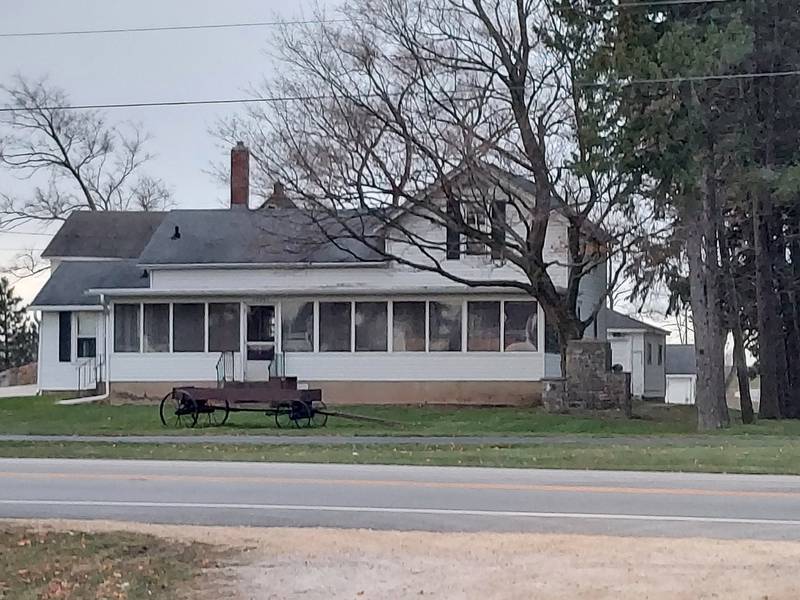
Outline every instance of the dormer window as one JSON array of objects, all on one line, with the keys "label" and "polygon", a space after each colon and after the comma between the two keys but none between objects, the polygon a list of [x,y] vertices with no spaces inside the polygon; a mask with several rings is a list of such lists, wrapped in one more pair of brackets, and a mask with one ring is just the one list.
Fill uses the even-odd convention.
[{"label": "dormer window", "polygon": [[491,235],[491,228],[487,213],[483,206],[475,204],[467,205],[465,217],[465,221],[471,236],[466,237],[465,252],[468,255],[483,255],[487,254],[489,249],[483,241],[476,239],[479,234]]}]

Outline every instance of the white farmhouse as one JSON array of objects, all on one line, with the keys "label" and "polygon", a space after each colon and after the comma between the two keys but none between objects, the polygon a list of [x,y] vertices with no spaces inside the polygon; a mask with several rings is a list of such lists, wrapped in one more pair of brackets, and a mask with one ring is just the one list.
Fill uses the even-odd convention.
[{"label": "white farmhouse", "polygon": [[[42,391],[64,390],[161,398],[176,384],[215,385],[223,370],[240,380],[255,381],[278,375],[292,375],[312,387],[321,387],[328,403],[436,403],[519,404],[538,400],[542,378],[560,375],[558,348],[539,304],[527,294],[499,287],[470,288],[437,274],[404,267],[358,247],[331,243],[277,187],[272,199],[256,210],[248,208],[247,150],[239,146],[232,151],[231,208],[215,210],[174,210],[163,213],[121,212],[75,212],[68,218],[42,255],[51,262],[51,276],[31,307],[41,312],[38,382]],[[457,257],[436,256],[467,276],[485,279],[523,277],[519,271],[463,244]],[[546,242],[556,283],[566,285],[566,219],[554,210]],[[591,311],[604,295],[606,269],[601,265],[582,283],[580,310]],[[528,194],[529,182],[508,174],[501,183],[516,194]],[[604,314],[588,334],[605,340]]]}]

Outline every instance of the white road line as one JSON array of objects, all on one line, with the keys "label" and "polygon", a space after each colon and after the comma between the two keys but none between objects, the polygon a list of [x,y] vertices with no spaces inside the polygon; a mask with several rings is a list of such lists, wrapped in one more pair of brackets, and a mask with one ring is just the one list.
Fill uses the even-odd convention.
[{"label": "white road line", "polygon": [[633,521],[679,522],[760,525],[800,526],[799,520],[667,515],[543,512],[455,509],[387,507],[329,506],[270,504],[209,503],[169,502],[66,500],[21,500],[0,500],[0,505],[25,506],[97,507],[118,508],[217,509],[230,510],[321,512],[409,514],[493,517],[597,520]]}]

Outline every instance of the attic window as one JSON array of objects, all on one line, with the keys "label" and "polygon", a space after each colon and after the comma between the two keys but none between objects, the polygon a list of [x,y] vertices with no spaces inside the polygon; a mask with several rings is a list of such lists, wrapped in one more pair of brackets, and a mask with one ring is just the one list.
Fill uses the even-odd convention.
[{"label": "attic window", "polygon": [[467,236],[465,251],[467,255],[484,255],[488,253],[488,248],[486,244],[474,237],[477,234],[484,234],[490,236],[491,232],[491,228],[487,213],[483,206],[477,204],[467,205],[465,219],[468,230],[472,235]]},{"label": "attic window", "polygon": [[174,228],[174,231],[170,239],[175,240],[181,239],[181,235],[180,231],[179,226],[176,225]]}]

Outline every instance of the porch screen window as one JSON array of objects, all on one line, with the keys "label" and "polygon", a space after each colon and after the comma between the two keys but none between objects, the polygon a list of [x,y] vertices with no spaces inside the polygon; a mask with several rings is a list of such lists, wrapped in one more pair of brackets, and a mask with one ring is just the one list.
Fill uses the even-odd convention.
[{"label": "porch screen window", "polygon": [[500,352],[500,302],[494,301],[472,301],[467,303],[467,351],[483,351]]},{"label": "porch screen window", "polygon": [[71,329],[71,317],[72,313],[68,311],[63,311],[58,313],[59,319],[59,339],[58,343],[59,353],[59,362],[71,362],[71,338],[72,334]]},{"label": "porch screen window", "polygon": [[425,351],[425,302],[406,301],[408,302],[393,302],[393,352],[418,352]]},{"label": "porch screen window", "polygon": [[144,304],[144,352],[169,352],[169,304]]},{"label": "porch screen window", "polygon": [[355,302],[355,348],[357,352],[386,352],[388,339],[387,302]]},{"label": "porch screen window", "polygon": [[173,352],[205,352],[205,305],[201,303],[175,303],[173,307]]},{"label": "porch screen window", "polygon": [[507,301],[504,305],[504,351],[509,352],[535,352],[538,348],[538,320],[537,303],[530,301]]},{"label": "porch screen window", "polygon": [[647,344],[646,351],[647,364],[652,366],[653,362],[653,352],[652,343],[648,342]]},{"label": "porch screen window", "polygon": [[140,352],[140,304],[115,304],[114,309],[114,352]]},{"label": "porch screen window", "polygon": [[95,313],[85,312],[77,313],[77,354],[78,358],[87,358],[96,357],[97,318]]},{"label": "porch screen window", "polygon": [[209,313],[208,324],[209,352],[219,352],[240,351],[240,305],[236,303],[209,303],[208,308]]},{"label": "porch screen window", "polygon": [[320,338],[319,343],[321,352],[351,352],[351,306],[349,302],[320,302],[319,306]]},{"label": "porch screen window", "polygon": [[292,301],[282,302],[281,308],[282,330],[282,347],[284,352],[312,352],[314,348],[314,302]]},{"label": "porch screen window", "polygon": [[449,302],[431,301],[429,305],[429,321],[430,340],[429,347],[431,351],[461,351],[462,345],[462,311],[460,302]]}]

